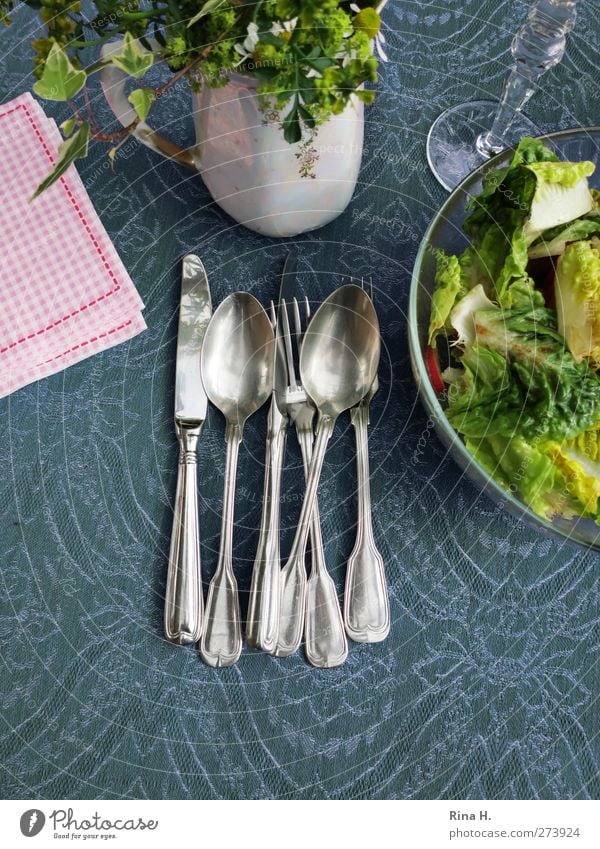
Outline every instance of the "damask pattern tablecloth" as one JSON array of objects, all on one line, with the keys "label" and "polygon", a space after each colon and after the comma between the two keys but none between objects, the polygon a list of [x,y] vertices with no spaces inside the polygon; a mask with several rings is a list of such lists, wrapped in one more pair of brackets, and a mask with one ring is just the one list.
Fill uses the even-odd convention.
[{"label": "damask pattern tablecloth", "polygon": [[[180,256],[191,249],[203,256],[216,302],[232,289],[247,288],[266,302],[275,295],[288,242],[261,238],[236,226],[211,201],[200,179],[128,141],[112,171],[99,145],[78,170],[146,305],[147,333],[0,401],[1,630],[2,642],[0,769],[2,793],[8,798],[585,798],[598,796],[598,557],[520,525],[464,479],[436,438],[416,397],[407,351],[406,314],[411,267],[425,226],[446,195],[427,169],[423,144],[431,122],[446,105],[499,94],[510,40],[529,4],[504,0],[391,0],[384,16],[390,63],[381,68],[378,99],[367,115],[364,161],[353,203],[336,222],[297,239],[301,286],[313,301],[322,298],[343,275],[373,275],[384,343],[380,391],[373,404],[371,439],[375,532],[386,561],[393,621],[389,640],[377,646],[353,645],[345,667],[325,672],[311,669],[300,654],[285,661],[245,651],[238,666],[223,671],[205,668],[194,651],[170,646],[162,636],[162,608],[177,459],[171,416]],[[582,3],[565,61],[548,76],[527,111],[541,130],[598,123],[598,3]],[[345,561],[353,545],[356,517],[353,440],[348,418],[342,418],[328,453],[320,498],[327,558],[341,590]],[[260,520],[265,412],[249,424],[241,456],[234,555],[244,606]],[[212,410],[202,443],[200,472],[205,579],[215,568],[224,465],[223,420]],[[31,12],[21,9],[0,37],[0,98],[4,101],[31,87],[29,43],[38,26]],[[302,497],[300,456],[290,437],[283,504],[283,551],[289,548]],[[160,105],[159,128],[190,143],[188,92],[180,85]],[[62,120],[64,108],[48,105],[48,114]],[[97,93],[99,114],[109,119]]]}]

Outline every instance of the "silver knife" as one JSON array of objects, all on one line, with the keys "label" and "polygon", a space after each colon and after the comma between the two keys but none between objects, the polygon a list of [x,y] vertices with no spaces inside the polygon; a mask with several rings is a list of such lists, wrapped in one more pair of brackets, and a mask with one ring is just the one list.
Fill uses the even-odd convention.
[{"label": "silver knife", "polygon": [[[284,393],[287,388],[287,372],[282,338],[278,328],[275,354],[274,391],[268,418],[262,519],[257,551],[253,569],[246,628],[247,643],[250,647],[272,652],[277,642],[279,617],[280,533],[280,496],[282,471],[289,418],[281,413],[276,402],[276,392]],[[296,253],[288,253],[283,270],[278,308],[278,315],[283,301],[290,303],[295,292],[297,257]]]},{"label": "silver knife", "polygon": [[197,445],[207,413],[208,400],[201,378],[200,355],[205,334],[212,312],[210,292],[206,273],[200,258],[190,254],[183,257],[181,293],[177,349],[175,395],[175,426],[180,448],[178,472],[165,599],[164,627],[167,640],[181,645],[197,642],[201,637],[203,625],[203,609],[197,491]]}]

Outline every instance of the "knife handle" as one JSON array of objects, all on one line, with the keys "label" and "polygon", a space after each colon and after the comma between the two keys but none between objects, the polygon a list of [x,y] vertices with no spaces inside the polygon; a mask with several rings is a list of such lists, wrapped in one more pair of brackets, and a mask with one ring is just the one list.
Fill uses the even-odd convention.
[{"label": "knife handle", "polygon": [[[272,407],[270,412],[265,461],[265,475],[262,519],[258,546],[253,569],[246,628],[247,643],[251,647],[271,651],[276,647],[279,617],[280,531],[280,501],[281,479],[286,439],[287,419],[275,416]],[[273,420],[278,418],[280,423],[276,430],[273,426]],[[274,398],[272,404],[276,403]]]},{"label": "knife handle", "polygon": [[203,623],[203,605],[199,534],[197,483],[197,445],[203,424],[189,425],[176,421],[176,428],[180,449],[177,483],[165,598],[164,626],[166,638],[171,642],[181,645],[197,642],[201,638]]}]

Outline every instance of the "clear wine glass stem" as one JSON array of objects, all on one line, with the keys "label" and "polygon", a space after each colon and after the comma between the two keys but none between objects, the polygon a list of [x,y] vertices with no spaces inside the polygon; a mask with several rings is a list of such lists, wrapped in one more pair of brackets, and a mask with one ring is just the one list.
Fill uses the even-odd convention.
[{"label": "clear wine glass stem", "polygon": [[505,84],[502,97],[491,128],[479,136],[476,143],[478,151],[484,156],[489,157],[510,146],[506,137],[515,117],[523,108],[533,93],[541,76],[561,61],[565,51],[567,34],[574,26],[576,14],[576,0],[538,0],[532,4],[526,21],[514,37],[511,50],[515,63]]}]

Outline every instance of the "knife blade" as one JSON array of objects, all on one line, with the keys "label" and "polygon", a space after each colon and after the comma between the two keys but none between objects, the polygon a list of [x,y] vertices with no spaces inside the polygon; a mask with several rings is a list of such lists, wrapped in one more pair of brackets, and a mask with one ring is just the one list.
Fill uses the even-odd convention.
[{"label": "knife blade", "polygon": [[201,377],[200,357],[201,349],[212,311],[210,291],[206,272],[201,261],[197,256],[190,254],[183,258],[176,366],[175,397],[175,421],[200,422],[206,418],[208,401]]},{"label": "knife blade", "polygon": [[196,255],[187,255],[183,258],[175,385],[175,423],[179,444],[179,460],[173,522],[165,596],[164,627],[166,637],[171,642],[181,645],[197,642],[202,635],[203,611],[197,485],[197,446],[207,412],[208,400],[203,386],[200,363],[202,346],[211,315],[211,299],[207,276],[201,260]]},{"label": "knife blade", "polygon": [[[269,413],[266,445],[262,519],[250,590],[246,630],[248,646],[272,652],[276,646],[279,620],[280,526],[280,491],[287,430],[290,417],[280,412],[276,398],[277,393],[281,393],[282,400],[287,387],[287,373],[284,342],[278,319],[276,326],[276,338],[274,390]],[[283,301],[291,302],[295,291],[297,256],[295,252],[290,252],[286,258],[282,274],[278,308],[278,317],[281,313]]]}]

